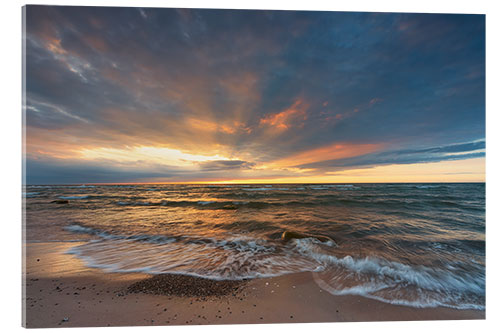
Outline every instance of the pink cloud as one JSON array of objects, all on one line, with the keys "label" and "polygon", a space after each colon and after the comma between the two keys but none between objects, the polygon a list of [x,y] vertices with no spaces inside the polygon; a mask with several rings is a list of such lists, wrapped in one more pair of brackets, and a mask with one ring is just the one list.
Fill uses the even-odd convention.
[{"label": "pink cloud", "polygon": [[260,119],[260,126],[267,126],[275,128],[279,130],[286,130],[292,127],[303,127],[304,123],[307,118],[307,113],[306,111],[308,107],[300,98],[294,102],[294,104],[285,110],[277,113],[270,114]]}]

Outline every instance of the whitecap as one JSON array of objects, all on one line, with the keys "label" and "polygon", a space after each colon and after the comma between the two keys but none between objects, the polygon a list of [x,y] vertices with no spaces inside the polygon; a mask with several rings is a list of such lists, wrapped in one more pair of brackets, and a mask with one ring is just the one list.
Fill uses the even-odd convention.
[{"label": "whitecap", "polygon": [[266,187],[262,187],[260,188],[244,188],[241,190],[248,191],[286,191],[290,189],[288,188],[276,188]]}]

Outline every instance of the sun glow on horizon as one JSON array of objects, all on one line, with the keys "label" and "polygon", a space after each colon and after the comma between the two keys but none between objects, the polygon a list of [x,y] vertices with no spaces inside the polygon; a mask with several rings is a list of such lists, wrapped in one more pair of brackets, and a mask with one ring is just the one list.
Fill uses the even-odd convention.
[{"label": "sun glow on horizon", "polygon": [[426,163],[404,164],[400,165],[388,165],[378,166],[371,168],[359,168],[330,173],[326,175],[321,175],[290,177],[269,178],[237,179],[217,180],[184,182],[191,184],[259,184],[272,183],[276,184],[297,183],[402,183],[451,182],[485,182],[485,158],[482,157],[465,160],[445,161]]},{"label": "sun glow on horizon", "polygon": [[80,151],[81,155],[84,159],[101,159],[112,160],[118,162],[127,162],[146,161],[149,163],[154,163],[182,167],[191,166],[199,162],[204,162],[218,160],[230,160],[229,158],[217,154],[213,155],[201,154],[192,154],[184,152],[180,150],[162,147],[141,146],[126,149],[104,148],[85,149]]},{"label": "sun glow on horizon", "polygon": [[216,185],[231,184],[302,184],[307,183],[311,184],[318,183],[342,184],[347,183],[448,183],[485,182],[485,157],[464,160],[446,161],[427,163],[420,163],[400,165],[395,164],[391,165],[383,165],[370,168],[361,168],[332,172],[326,175],[295,176],[289,177],[274,177],[227,179],[201,179],[189,181],[152,181],[134,182],[106,183],[107,184],[198,184],[203,185],[212,184]]}]

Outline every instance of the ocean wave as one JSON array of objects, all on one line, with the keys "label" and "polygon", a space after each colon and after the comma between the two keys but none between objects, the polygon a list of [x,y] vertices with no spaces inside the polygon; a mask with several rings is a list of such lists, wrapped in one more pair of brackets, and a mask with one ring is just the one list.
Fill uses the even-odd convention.
[{"label": "ocean wave", "polygon": [[289,188],[285,188],[279,187],[275,188],[271,187],[261,187],[259,188],[244,188],[241,190],[248,191],[286,191],[290,190]]},{"label": "ocean wave", "polygon": [[73,224],[63,228],[67,231],[79,234],[86,234],[100,237],[100,238],[108,240],[127,240],[144,242],[158,244],[165,244],[176,241],[179,238],[168,236],[160,235],[138,234],[127,235],[125,234],[114,234],[103,230],[85,226],[78,224]]},{"label": "ocean wave", "polygon": [[74,196],[61,196],[57,197],[60,199],[71,200],[76,200],[89,199],[90,197],[90,195],[76,195]]},{"label": "ocean wave", "polygon": [[107,240],[127,240],[150,243],[157,244],[168,244],[174,242],[181,242],[185,244],[212,244],[213,246],[228,250],[229,249],[235,249],[239,251],[248,251],[253,252],[256,250],[265,250],[272,253],[276,248],[270,243],[263,239],[259,239],[243,235],[230,235],[223,239],[220,239],[208,237],[199,237],[179,235],[162,235],[140,234],[130,234],[132,235],[111,233],[103,230],[85,226],[78,224],[72,224],[63,228],[66,230],[75,233],[81,233],[91,235],[96,235]]},{"label": "ocean wave", "polygon": [[250,201],[233,201],[231,202],[235,205],[246,205],[250,204]]},{"label": "ocean wave", "polygon": [[[410,205],[414,201],[394,200],[384,200],[374,199],[374,200],[358,198],[340,197],[336,195],[319,195],[307,200],[283,200],[279,201],[273,200],[268,200],[266,195],[262,201],[259,196],[250,195],[247,200],[198,200],[194,201],[188,200],[170,200],[148,201],[133,200],[125,201],[116,201],[115,204],[121,206],[129,206],[170,207],[188,207],[200,209],[236,209],[245,208],[262,209],[270,207],[302,207],[339,205],[360,206],[375,206],[400,207],[403,202]],[[225,198],[232,198],[235,196],[222,196]],[[248,194],[253,194],[258,192],[251,192]],[[424,201],[419,204],[426,204]],[[97,196],[88,196],[93,198]],[[436,205],[435,201],[433,204]]]},{"label": "ocean wave", "polygon": [[477,303],[467,302],[462,300],[462,295],[452,294],[431,294],[420,291],[417,297],[405,298],[404,292],[399,291],[391,293],[386,290],[392,286],[384,283],[376,283],[370,282],[350,287],[339,287],[325,281],[317,274],[313,273],[313,277],[317,285],[324,290],[334,295],[356,295],[361,296],[391,304],[419,308],[425,308],[446,307],[464,310],[466,309],[483,310],[486,308],[479,299]]},{"label": "ocean wave", "polygon": [[197,204],[202,205],[207,205],[212,204],[217,202],[215,201],[198,201]]},{"label": "ocean wave", "polygon": [[[247,253],[235,253],[231,255],[218,251],[211,251],[207,245],[187,246],[174,243],[167,247],[141,248],[133,247],[133,251],[139,251],[139,255],[125,257],[131,252],[127,244],[123,242],[117,246],[112,244],[113,249],[109,251],[108,244],[95,242],[71,248],[66,253],[75,255],[85,262],[88,267],[98,268],[108,272],[116,272],[121,273],[138,272],[150,274],[162,274],[166,273],[187,275],[216,280],[239,280],[279,276],[286,274],[308,271],[314,271],[314,267],[307,267],[307,262],[300,263],[295,259],[288,256],[258,256]],[[164,258],[170,254],[168,259]]]},{"label": "ocean wave", "polygon": [[309,253],[313,258],[326,265],[335,267],[333,274],[325,273],[316,276],[316,281],[322,288],[335,295],[345,295],[349,294],[360,295],[390,303],[418,307],[427,307],[444,306],[458,308],[483,308],[485,284],[484,274],[466,272],[453,266],[448,270],[432,267],[410,265],[374,257],[355,258],[348,256],[339,258],[335,256],[316,253]]},{"label": "ocean wave", "polygon": [[237,209],[238,207],[247,206],[254,208],[262,208],[269,204],[264,202],[253,203],[248,201],[216,201],[212,200],[200,201],[186,201],[188,200],[172,201],[163,200],[155,202],[147,201],[120,201],[116,202],[117,205],[124,206],[153,206],[176,207],[190,207],[202,209]]},{"label": "ocean wave", "polygon": [[121,236],[111,234],[102,230],[97,229],[80,225],[78,224],[71,224],[73,225],[65,226],[63,229],[70,232],[80,234],[85,234],[90,235],[97,236],[104,239],[119,239],[120,237]]},{"label": "ocean wave", "polygon": [[[186,207],[200,209],[227,210],[246,209],[263,209],[271,207],[302,206],[309,206],[314,204],[312,203],[293,200],[283,202],[269,201],[230,200],[232,201],[224,200],[210,200],[192,201],[184,200],[170,201],[166,200],[156,201],[137,201],[116,201],[115,204],[121,206],[135,206],[139,207],[143,206],[148,207],[173,207],[171,208]],[[328,203],[315,203],[321,205],[330,204]]]},{"label": "ocean wave", "polygon": [[328,185],[309,186],[309,189],[316,190],[333,190],[331,189],[340,190],[357,190],[362,188],[357,186],[351,185],[334,185],[326,184]]},{"label": "ocean wave", "polygon": [[[167,241],[159,240],[149,235],[136,235],[117,238],[105,238],[74,247],[66,253],[76,255],[86,262],[87,266],[99,268],[112,272],[144,272],[152,274],[170,273],[185,274],[220,280],[235,280],[252,278],[277,276],[294,272],[313,271],[318,269],[318,265],[307,258],[298,256],[294,253],[277,248],[276,245],[265,240],[242,236],[235,236],[225,239],[182,237],[166,237]],[[84,228],[75,228],[75,230],[94,233],[95,231]],[[147,245],[151,242],[155,242],[155,246]]]},{"label": "ocean wave", "polygon": [[415,188],[420,189],[427,189],[438,188],[445,187],[442,185],[416,185]]},{"label": "ocean wave", "polygon": [[360,295],[390,303],[418,307],[446,306],[460,308],[483,308],[485,280],[481,273],[467,272],[450,262],[446,269],[419,265],[411,265],[372,256],[357,258],[348,255],[344,256],[335,255],[336,247],[328,242],[322,242],[313,238],[293,239],[286,243],[259,238],[248,235],[228,235],[224,238],[198,237],[178,235],[151,235],[147,234],[119,235],[81,225],[74,224],[64,228],[68,231],[99,236],[97,240],[73,248],[70,252],[80,257],[91,267],[95,267],[114,272],[144,272],[152,274],[171,273],[186,274],[220,280],[277,276],[290,273],[307,271],[316,272],[315,279],[320,287],[335,295]]},{"label": "ocean wave", "polygon": [[297,240],[295,244],[298,252],[318,262],[323,268],[316,276],[317,283],[324,289],[335,295],[355,294],[377,299],[390,303],[418,307],[427,307],[444,306],[458,308],[484,308],[485,278],[484,273],[477,264],[478,269],[464,269],[459,262],[449,263],[443,268],[406,264],[372,256],[357,258],[350,256],[336,256],[331,251],[326,252],[310,241]]},{"label": "ocean wave", "polygon": [[81,233],[94,234],[98,233],[101,231],[91,228],[76,224],[72,224],[74,225],[71,225],[64,227],[65,230],[77,233]]}]

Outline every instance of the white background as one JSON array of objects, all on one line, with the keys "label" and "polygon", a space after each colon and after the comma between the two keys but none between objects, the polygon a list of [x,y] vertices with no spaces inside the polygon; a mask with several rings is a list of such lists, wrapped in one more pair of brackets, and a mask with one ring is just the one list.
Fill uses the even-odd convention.
[{"label": "white background", "polygon": [[[487,32],[487,146],[486,167],[487,191],[487,285],[486,320],[476,321],[393,322],[272,325],[180,326],[176,327],[96,328],[93,332],[143,332],[216,332],[246,332],[280,330],[300,332],[305,330],[327,332],[343,331],[356,332],[429,332],[440,331],[471,332],[475,333],[500,330],[499,295],[499,264],[500,259],[499,242],[499,179],[499,136],[500,128],[499,115],[499,70],[500,12],[496,1],[478,0],[461,1],[417,0],[412,1],[366,0],[321,1],[317,0],[298,1],[294,0],[241,0],[237,2],[226,0],[163,0],[151,0],[135,1],[131,0],[43,1],[33,0],[27,4],[165,7],[280,9],[350,11],[448,13],[469,13],[486,14]],[[2,153],[0,157],[1,164],[0,183],[0,242],[1,246],[0,277],[0,327],[6,332],[21,330],[21,183],[22,122],[21,113],[21,8],[26,2],[15,0],[3,1],[0,10],[0,28],[1,80],[0,129]],[[60,327],[59,332],[69,330]],[[90,329],[75,329],[86,332]],[[50,329],[43,332],[56,330]]]}]

